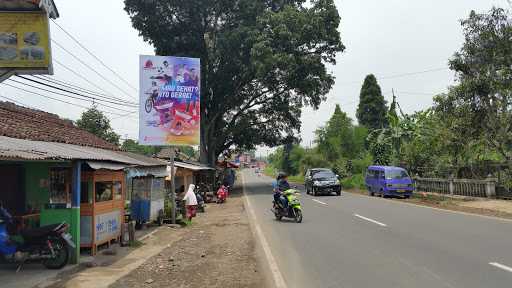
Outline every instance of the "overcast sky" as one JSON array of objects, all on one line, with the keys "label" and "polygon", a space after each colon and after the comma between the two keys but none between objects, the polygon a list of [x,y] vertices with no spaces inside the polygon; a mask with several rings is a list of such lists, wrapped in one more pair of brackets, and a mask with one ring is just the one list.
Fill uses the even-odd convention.
[{"label": "overcast sky", "polygon": [[[448,86],[453,84],[453,73],[447,69],[448,58],[461,47],[463,38],[459,20],[467,16],[471,10],[482,11],[488,10],[493,6],[509,7],[506,0],[433,0],[429,1],[409,0],[336,0],[342,20],[339,28],[346,51],[337,57],[337,65],[330,68],[336,77],[336,83],[326,101],[318,111],[304,110],[301,138],[306,146],[314,139],[314,130],[323,125],[333,112],[336,103],[354,119],[362,81],[368,73],[376,74],[386,99],[391,100],[391,90],[395,89],[401,107],[408,113],[426,108],[432,104],[432,96],[445,91]],[[74,1],[55,0],[61,16],[57,22],[125,79],[138,88],[138,54],[153,54],[153,48],[142,40],[132,27],[121,0],[104,0]],[[96,85],[117,96],[133,101],[138,94],[104,68],[73,42],[52,23],[51,30],[52,37],[74,54],[88,63],[117,85],[130,94],[132,99],[54,45],[53,49],[54,59],[74,69]],[[58,114],[59,116],[75,120],[84,109],[21,92],[0,84],[0,96],[6,96],[39,109]],[[137,138],[138,125],[137,114],[122,118],[110,117],[114,128],[122,137]],[[55,64],[55,77],[95,90],[99,89]],[[393,76],[435,69],[435,71],[400,77]],[[92,104],[54,96],[87,106]]]}]

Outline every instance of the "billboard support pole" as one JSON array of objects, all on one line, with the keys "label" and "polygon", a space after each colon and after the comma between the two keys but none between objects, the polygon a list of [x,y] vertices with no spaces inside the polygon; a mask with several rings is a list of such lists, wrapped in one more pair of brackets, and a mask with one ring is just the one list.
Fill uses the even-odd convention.
[{"label": "billboard support pole", "polygon": [[176,205],[175,182],[175,176],[176,174],[174,170],[175,168],[174,162],[175,156],[175,151],[174,147],[171,146],[170,157],[170,165],[171,181],[170,185],[171,191],[170,196],[171,194],[171,208],[172,206],[171,213],[171,222],[172,224],[176,224]]}]

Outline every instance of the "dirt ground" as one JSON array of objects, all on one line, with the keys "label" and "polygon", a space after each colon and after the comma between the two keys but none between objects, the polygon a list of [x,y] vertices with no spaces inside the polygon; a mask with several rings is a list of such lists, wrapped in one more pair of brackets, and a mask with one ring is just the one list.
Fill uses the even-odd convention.
[{"label": "dirt ground", "polygon": [[224,205],[209,204],[205,214],[199,213],[191,225],[183,229],[187,230],[180,239],[110,286],[114,288],[137,287],[226,287],[265,287],[263,274],[258,268],[254,242],[240,192],[235,191]]},{"label": "dirt ground", "polygon": [[[424,196],[420,193],[414,193],[413,197],[409,199],[392,199],[395,200],[420,205],[449,210],[476,214],[495,217],[499,217],[508,219],[512,219],[512,201],[508,200],[483,200],[472,198],[456,197],[452,197],[430,193],[428,193]],[[368,195],[367,191],[356,189],[350,189],[346,192],[365,195]]]},{"label": "dirt ground", "polygon": [[500,211],[504,213],[512,214],[512,201],[508,200],[477,200],[475,201],[469,201],[462,203],[459,204],[459,205],[472,208],[476,208],[492,210]]}]

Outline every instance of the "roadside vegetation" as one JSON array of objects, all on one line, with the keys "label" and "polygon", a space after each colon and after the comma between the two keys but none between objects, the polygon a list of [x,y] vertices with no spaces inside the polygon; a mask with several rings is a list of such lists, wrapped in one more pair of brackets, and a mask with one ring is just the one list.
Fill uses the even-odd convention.
[{"label": "roadside vegetation", "polygon": [[314,167],[328,167],[341,176],[345,188],[363,189],[364,171],[371,164],[401,166],[407,168],[411,174],[426,177],[484,178],[501,170],[500,181],[510,189],[512,185],[510,167],[512,156],[512,52],[512,17],[509,11],[499,8],[494,8],[486,13],[471,12],[468,18],[461,21],[466,43],[449,59],[449,67],[456,76],[456,82],[446,93],[434,95],[432,107],[409,114],[403,112],[394,94],[391,103],[386,103],[376,77],[368,74],[362,85],[357,113],[357,124],[337,105],[331,118],[316,133],[314,147],[304,148],[292,141],[288,142],[269,156],[270,169],[287,171],[290,175],[304,175],[305,170]]}]

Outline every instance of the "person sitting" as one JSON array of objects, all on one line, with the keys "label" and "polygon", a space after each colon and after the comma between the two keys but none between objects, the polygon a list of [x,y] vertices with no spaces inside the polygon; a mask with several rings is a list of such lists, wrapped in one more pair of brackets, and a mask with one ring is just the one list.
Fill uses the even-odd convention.
[{"label": "person sitting", "polygon": [[286,197],[286,196],[283,195],[284,192],[290,189],[291,189],[291,187],[288,182],[288,176],[286,173],[282,172],[278,174],[277,189],[279,196],[280,202],[284,209],[287,209],[288,205],[288,201]]}]

